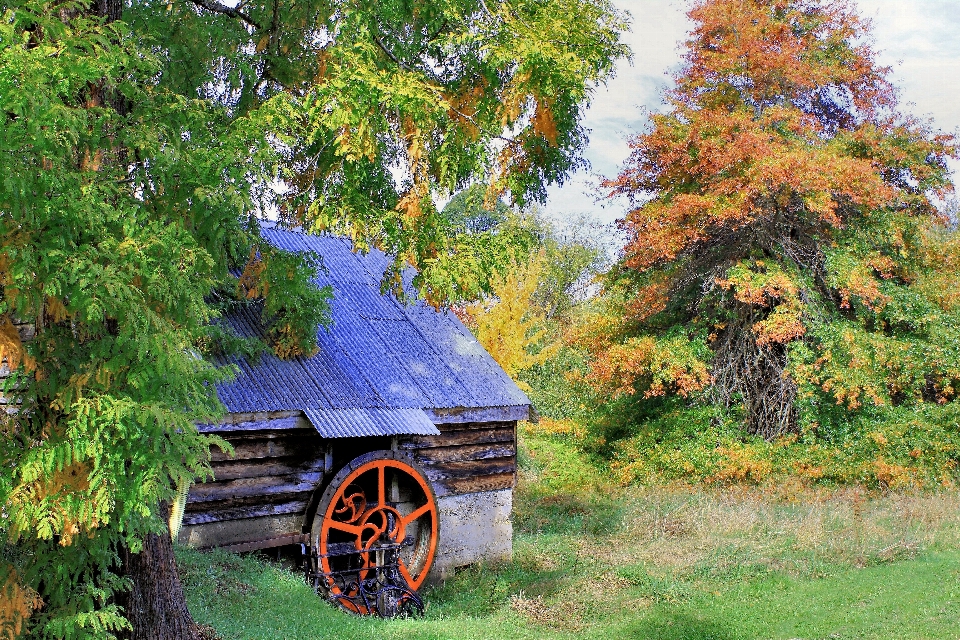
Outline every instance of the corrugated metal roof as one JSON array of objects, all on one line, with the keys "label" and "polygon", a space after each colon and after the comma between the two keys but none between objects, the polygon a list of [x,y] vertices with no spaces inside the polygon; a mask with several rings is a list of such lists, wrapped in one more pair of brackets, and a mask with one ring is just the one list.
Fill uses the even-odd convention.
[{"label": "corrugated metal roof", "polygon": [[[238,357],[228,360],[240,370],[235,381],[218,386],[218,395],[230,412],[302,410],[325,437],[437,433],[422,410],[512,408],[529,407],[529,400],[451,312],[439,312],[418,300],[404,306],[391,295],[380,294],[379,282],[389,258],[376,249],[365,255],[353,253],[349,239],[327,236],[314,236],[264,225],[263,236],[278,248],[296,252],[311,251],[320,256],[323,266],[316,282],[333,286],[332,326],[318,329],[319,352],[313,357],[280,360],[268,352],[252,363]],[[265,338],[260,305],[243,303],[222,318],[238,335]]]},{"label": "corrugated metal roof", "polygon": [[356,409],[305,409],[304,413],[322,437],[331,438],[402,435],[437,435],[441,433],[421,409]]}]

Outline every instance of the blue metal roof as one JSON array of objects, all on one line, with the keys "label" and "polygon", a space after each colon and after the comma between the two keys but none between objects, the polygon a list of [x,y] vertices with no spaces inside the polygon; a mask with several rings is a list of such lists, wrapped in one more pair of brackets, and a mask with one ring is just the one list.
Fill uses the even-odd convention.
[{"label": "blue metal roof", "polygon": [[[325,437],[439,433],[426,415],[448,415],[450,410],[463,411],[505,408],[513,417],[529,408],[529,400],[451,312],[435,310],[420,299],[404,306],[391,295],[381,294],[379,284],[388,257],[376,250],[364,255],[353,252],[350,240],[331,236],[315,236],[265,225],[262,234],[271,244],[291,252],[313,251],[321,257],[326,270],[318,274],[317,283],[333,286],[332,326],[318,329],[319,352],[312,357],[281,360],[267,352],[255,363],[237,357],[226,360],[239,368],[236,380],[218,387],[218,395],[230,412],[251,412],[301,410]],[[265,338],[258,304],[247,304],[232,310],[220,320],[242,336]]]}]

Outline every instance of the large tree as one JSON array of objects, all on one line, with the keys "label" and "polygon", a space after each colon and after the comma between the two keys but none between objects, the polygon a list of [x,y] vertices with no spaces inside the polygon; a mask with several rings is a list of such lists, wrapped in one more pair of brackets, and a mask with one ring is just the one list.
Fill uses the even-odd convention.
[{"label": "large tree", "polygon": [[305,1],[251,0],[226,5],[215,0],[16,0],[0,5],[0,355],[10,372],[2,393],[10,407],[0,424],[0,604],[20,614],[9,629],[42,637],[196,637],[179,587],[162,516],[176,486],[207,473],[211,439],[199,434],[194,423],[216,420],[221,409],[212,388],[231,372],[218,370],[203,356],[238,344],[210,323],[224,305],[264,297],[264,320],[271,327],[272,347],[281,356],[311,352],[325,294],[311,286],[312,260],[272,250],[261,241],[256,216],[273,212],[288,223],[350,235],[360,247],[374,245],[398,256],[384,283],[395,287],[406,262],[420,269],[416,283],[435,301],[456,290],[458,256],[470,252],[435,209],[434,197],[479,179],[521,203],[542,198],[546,183],[561,180],[577,164],[586,135],[578,120],[594,86],[605,79],[624,49],[618,39],[625,20],[604,0]]},{"label": "large tree", "polygon": [[934,204],[952,191],[946,160],[958,152],[953,139],[901,111],[888,69],[878,65],[867,27],[849,2],[828,0],[699,0],[689,14],[693,24],[682,67],[666,95],[666,111],[652,116],[647,130],[632,139],[632,155],[617,178],[606,182],[612,194],[632,198],[634,206],[621,222],[629,241],[607,288],[611,312],[599,326],[594,379],[612,390],[642,398],[674,393],[742,411],[749,431],[770,438],[797,431],[805,413],[812,428],[837,404],[847,409],[954,400],[960,375],[960,324],[955,237],[942,227],[949,222]]}]

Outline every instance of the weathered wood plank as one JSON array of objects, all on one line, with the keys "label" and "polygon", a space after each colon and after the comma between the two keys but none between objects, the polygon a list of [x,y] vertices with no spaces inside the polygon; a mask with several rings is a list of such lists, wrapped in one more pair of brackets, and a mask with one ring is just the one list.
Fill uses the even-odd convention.
[{"label": "weathered wood plank", "polygon": [[284,494],[270,494],[231,498],[227,498],[219,501],[195,502],[188,502],[185,506],[185,511],[190,513],[231,508],[244,508],[255,507],[259,505],[273,505],[285,502],[308,500],[312,498],[314,490]]},{"label": "weathered wood plank", "polygon": [[451,462],[434,465],[423,464],[424,471],[429,480],[433,482],[441,482],[453,479],[460,479],[508,473],[513,474],[516,469],[516,461],[515,457],[490,460]]},{"label": "weathered wood plank", "polygon": [[305,472],[281,476],[270,476],[221,481],[216,481],[196,484],[191,487],[188,497],[188,503],[198,503],[230,499],[251,497],[285,493],[294,493],[314,490],[323,476],[323,472]]},{"label": "weathered wood plank", "polygon": [[324,450],[323,441],[317,433],[309,434],[290,433],[264,434],[260,432],[254,436],[239,438],[229,437],[225,439],[235,448],[233,457],[216,448],[211,450],[211,461],[216,462],[231,460],[247,460],[278,457],[311,456],[321,457]]},{"label": "weathered wood plank", "polygon": [[473,422],[508,421],[528,420],[530,416],[530,405],[518,405],[514,406],[479,408],[467,408],[425,409],[426,413],[435,424],[443,424]]},{"label": "weathered wood plank", "polygon": [[227,507],[196,512],[189,512],[184,515],[184,525],[193,525],[268,516],[303,513],[307,510],[308,499],[303,499],[267,504],[258,504]]},{"label": "weathered wood plank", "polygon": [[435,491],[438,496],[457,495],[514,488],[515,482],[515,476],[512,472],[494,475],[447,480],[435,484]]},{"label": "weathered wood plank", "polygon": [[466,430],[443,433],[438,436],[420,436],[402,440],[399,444],[400,448],[410,450],[425,449],[435,447],[446,447],[453,446],[483,444],[499,442],[513,442],[515,437],[512,426],[505,428]]},{"label": "weathered wood plank", "polygon": [[229,480],[273,476],[279,476],[307,472],[323,471],[324,461],[322,457],[317,459],[287,458],[268,458],[256,460],[227,460],[213,463],[214,480],[219,482]]},{"label": "weathered wood plank", "polygon": [[516,455],[515,445],[511,442],[496,442],[488,444],[439,447],[415,450],[414,455],[417,460],[428,463],[458,462],[462,461],[485,460],[500,458],[512,457]]},{"label": "weathered wood plank", "polygon": [[265,421],[273,419],[303,416],[301,410],[291,410],[287,411],[272,411],[227,413],[221,421],[222,424],[232,424]]},{"label": "weathered wood plank", "polygon": [[282,430],[305,430],[316,431],[305,417],[298,415],[292,416],[242,422],[232,422],[217,424],[204,424],[198,425],[198,430],[202,432],[213,432],[217,433],[224,432],[247,431]]},{"label": "weathered wood plank", "polygon": [[238,543],[220,546],[220,548],[231,553],[243,553],[257,550],[282,546],[310,543],[310,534],[302,534],[299,532],[292,532],[282,536],[242,543]]},{"label": "weathered wood plank", "polygon": [[441,433],[448,433],[467,430],[500,429],[513,429],[517,423],[513,421],[489,421],[485,422],[442,423],[437,425]]}]

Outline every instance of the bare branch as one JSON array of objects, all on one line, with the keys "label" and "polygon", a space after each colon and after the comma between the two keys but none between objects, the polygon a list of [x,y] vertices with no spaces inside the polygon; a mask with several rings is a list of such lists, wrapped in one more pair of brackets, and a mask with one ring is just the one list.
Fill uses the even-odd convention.
[{"label": "bare branch", "polygon": [[247,14],[237,9],[229,7],[215,0],[188,0],[195,5],[209,11],[238,19],[252,26],[258,30],[262,28],[259,23],[254,20]]}]

